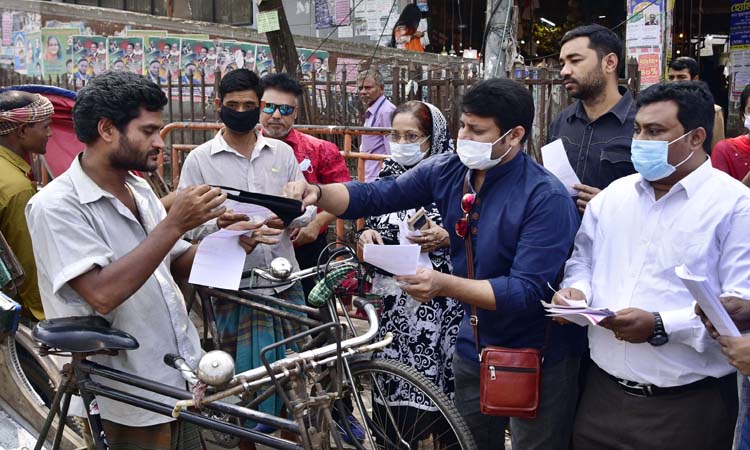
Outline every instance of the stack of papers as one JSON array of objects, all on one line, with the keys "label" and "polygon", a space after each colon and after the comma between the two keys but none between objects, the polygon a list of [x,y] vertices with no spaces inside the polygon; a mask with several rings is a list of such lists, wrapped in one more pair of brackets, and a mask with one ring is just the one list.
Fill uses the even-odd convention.
[{"label": "stack of papers", "polygon": [[588,306],[584,300],[566,300],[569,306],[557,305],[542,301],[541,302],[546,311],[548,316],[553,317],[559,317],[581,326],[598,325],[604,319],[608,317],[614,317],[616,313],[606,308],[593,308]]},{"label": "stack of papers", "polygon": [[682,281],[690,293],[699,305],[718,333],[722,336],[739,337],[741,334],[721,302],[718,293],[712,293],[710,285],[706,276],[692,274],[686,265],[682,265],[675,268],[675,273]]}]

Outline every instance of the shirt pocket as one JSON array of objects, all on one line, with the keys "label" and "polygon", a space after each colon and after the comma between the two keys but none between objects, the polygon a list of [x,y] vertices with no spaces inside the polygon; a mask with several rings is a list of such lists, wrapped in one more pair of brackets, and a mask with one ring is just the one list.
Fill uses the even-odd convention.
[{"label": "shirt pocket", "polygon": [[616,164],[621,163],[631,163],[631,148],[632,138],[628,137],[620,136],[619,137],[615,137],[601,144],[600,159],[602,163]]}]

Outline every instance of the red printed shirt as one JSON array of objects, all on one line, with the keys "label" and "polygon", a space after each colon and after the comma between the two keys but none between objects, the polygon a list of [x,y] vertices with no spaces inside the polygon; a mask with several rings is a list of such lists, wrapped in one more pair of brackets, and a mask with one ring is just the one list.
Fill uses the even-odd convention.
[{"label": "red printed shirt", "polygon": [[[292,148],[301,170],[307,182],[325,184],[351,181],[351,177],[345,163],[344,159],[336,145],[332,143],[300,132],[292,129],[283,141]],[[322,227],[320,234],[327,232],[327,227]]]},{"label": "red printed shirt", "polygon": [[347,168],[343,157],[335,144],[300,132],[292,129],[283,141],[292,148],[305,178],[308,183],[317,183],[326,184],[351,181],[351,177]]}]

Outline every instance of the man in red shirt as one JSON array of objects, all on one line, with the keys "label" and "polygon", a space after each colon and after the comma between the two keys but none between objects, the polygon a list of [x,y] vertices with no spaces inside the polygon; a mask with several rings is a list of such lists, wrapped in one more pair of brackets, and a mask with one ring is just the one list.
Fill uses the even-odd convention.
[{"label": "man in red shirt", "polygon": [[[261,81],[264,91],[261,101],[260,121],[265,136],[281,140],[292,147],[307,182],[325,184],[350,181],[351,177],[339,150],[335,144],[302,133],[292,128],[298,113],[298,97],[304,92],[296,80],[286,73],[277,73],[264,76]],[[333,214],[319,210],[315,220],[305,227],[295,230],[292,235],[297,261],[302,269],[315,266],[321,253],[327,244],[326,233],[329,224],[333,223],[336,218]],[[314,285],[315,278],[311,277],[302,282],[306,297]]]}]

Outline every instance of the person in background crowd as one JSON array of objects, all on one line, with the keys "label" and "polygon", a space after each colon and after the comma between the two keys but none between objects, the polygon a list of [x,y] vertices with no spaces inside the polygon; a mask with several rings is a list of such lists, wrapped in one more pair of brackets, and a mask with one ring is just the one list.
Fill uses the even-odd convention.
[{"label": "person in background crowd", "polygon": [[692,295],[676,274],[675,267],[685,264],[692,273],[706,276],[713,296],[731,293],[750,294],[750,242],[745,235],[750,227],[750,191],[724,173],[713,168],[707,156],[714,120],[713,97],[703,82],[661,83],[640,92],[632,148],[632,160],[638,173],[616,181],[594,198],[587,207],[572,255],[566,265],[562,288],[554,298],[554,303],[565,304],[565,299],[585,300],[593,307],[615,310],[616,315],[588,328],[592,362],[576,419],[573,443],[575,450],[601,449],[678,450],[730,450],[737,411],[737,386],[733,370],[694,312]]},{"label": "person in background crowd", "polygon": [[635,113],[635,103],[631,94],[625,87],[618,87],[618,74],[622,65],[622,42],[614,33],[601,25],[594,24],[581,26],[567,32],[561,41],[560,62],[564,89],[579,100],[561,112],[552,122],[549,128],[549,142],[561,139],[571,164],[582,184],[573,187],[579,191],[577,202],[580,213],[584,211],[588,202],[602,189],[618,178],[631,174],[635,171],[630,159],[630,151]]},{"label": "person in background crowd", "polygon": [[37,269],[34,259],[31,239],[24,214],[24,209],[27,203],[36,192],[36,187],[28,176],[31,169],[27,161],[31,159],[31,154],[45,154],[47,142],[52,133],[50,126],[54,109],[52,103],[44,96],[13,90],[0,93],[0,231],[22,266],[25,274],[25,280],[18,290],[18,297],[26,317],[43,320],[44,314],[37,281]]},{"label": "person in background crowd", "polygon": [[[370,69],[359,74],[357,83],[360,100],[366,109],[364,127],[379,127],[390,128],[392,115],[395,107],[384,95],[384,79],[378,70]],[[387,136],[362,135],[360,152],[370,154],[379,154],[386,155],[390,154],[389,140]],[[376,180],[380,169],[381,161],[365,161],[365,182]]]},{"label": "person in background crowd", "polygon": [[[215,105],[225,126],[213,139],[197,147],[189,153],[183,165],[178,190],[197,184],[216,185],[273,195],[281,195],[287,182],[304,179],[292,149],[281,141],[265,137],[256,129],[260,116],[260,99],[264,91],[256,74],[248,69],[236,69],[222,78]],[[269,345],[299,333],[302,329],[299,323],[282,319],[230,301],[217,300],[214,304],[217,326],[223,350],[234,356],[237,373],[261,366],[260,350]],[[292,222],[287,229],[277,216],[266,218],[267,227],[284,230],[273,245],[259,247],[246,258],[245,270],[257,267],[268,267],[275,257],[284,257],[290,261],[294,271],[299,270],[291,239],[291,229],[305,227],[315,218],[315,207],[309,207],[303,215]],[[299,282],[279,286],[275,283],[266,282],[267,288],[259,287],[253,291],[261,294],[272,295],[295,305],[305,305],[304,293]],[[225,220],[209,222],[191,231],[188,236],[193,239],[199,239],[237,220],[246,220],[247,216],[241,213],[234,213]],[[258,410],[271,414],[280,414],[283,404],[277,395],[260,403]],[[287,349],[297,350],[294,344],[279,347],[268,355],[270,361],[283,358]],[[258,425],[258,431],[269,432],[273,430],[264,425]],[[263,281],[258,280],[257,285],[264,286]]]},{"label": "person in background crowd", "polygon": [[[677,81],[695,81],[699,80],[699,66],[695,59],[688,57],[679,57],[672,60],[669,65],[668,72],[668,79],[670,82]],[[713,149],[717,143],[725,138],[723,109],[718,105],[714,105],[715,113],[713,135],[711,143],[711,149]],[[708,152],[710,155],[712,150]]]},{"label": "person in background crowd", "polygon": [[[459,301],[441,296],[421,304],[402,291],[397,294],[383,295],[384,306],[379,331],[380,338],[391,332],[394,338],[392,344],[376,354],[376,358],[394,359],[413,367],[429,379],[452,399],[454,395],[454,381],[452,359],[458,331],[463,315],[463,310]],[[379,178],[400,176],[417,166],[420,162],[445,153],[453,153],[453,145],[444,116],[434,105],[417,101],[410,101],[397,106],[392,119],[391,159],[385,160]],[[424,206],[428,227],[422,229],[419,237],[409,238],[405,235],[407,228],[406,222],[416,213],[415,209],[403,210],[382,215],[368,217],[359,240],[359,247],[369,244],[381,244],[418,243],[422,248],[423,265],[445,274],[452,272],[449,254],[450,239],[436,206],[432,203]],[[423,415],[423,399],[415,398],[413,392],[405,392],[401,386],[390,386],[388,398],[393,400],[397,416],[405,418],[412,414],[410,421],[430,420],[430,414]],[[373,290],[390,281],[385,277],[377,275],[373,282]]]},{"label": "person in background crowd", "polygon": [[[510,79],[492,79],[477,83],[464,95],[461,106],[462,114],[456,152],[432,156],[400,176],[383,178],[371,183],[355,182],[321,186],[295,182],[287,186],[287,194],[347,219],[400,211],[434,203],[450,236],[451,275],[428,268],[419,268],[416,275],[395,277],[404,286],[402,290],[417,301],[426,302],[436,297],[454,298],[464,304],[464,316],[459,329],[453,360],[456,405],[473,433],[479,449],[497,449],[510,422],[513,447],[526,450],[567,450],[577,398],[577,376],[582,342],[574,342],[563,327],[549,323],[539,300],[550,297],[548,283],[554,283],[570,251],[579,222],[579,215],[564,186],[522,150],[532,128],[534,113],[533,99],[527,88]],[[477,321],[481,347],[492,346],[545,349],[541,378],[540,405],[536,419],[518,419],[480,414],[479,363],[470,316],[470,304],[478,308]],[[465,239],[468,235],[471,239],[474,251],[475,279],[468,279]]]},{"label": "person in background crowd", "polygon": [[418,30],[419,25],[421,18],[421,12],[416,4],[408,4],[403,9],[392,31],[391,43],[390,47],[419,52],[424,52],[424,47],[422,43],[423,32]]},{"label": "person in background crowd", "polygon": [[[746,134],[740,136],[723,140],[716,144],[711,155],[712,162],[714,167],[727,173],[734,178],[743,182],[746,186],[750,186],[750,135]],[[740,106],[739,110],[740,118],[745,130],[750,130],[750,84],[743,89],[740,98]]]},{"label": "person in background crowd", "polygon": [[[202,353],[198,334],[187,313],[183,296],[175,280],[187,279],[198,247],[180,239],[187,230],[223,214],[226,196],[220,189],[194,185],[178,193],[167,214],[149,184],[130,171],[154,171],[157,167],[157,154],[165,148],[159,132],[163,126],[162,111],[168,100],[160,88],[143,77],[128,72],[107,72],[96,77],[78,92],[73,112],[76,135],[86,146],[67,171],[52,181],[28,202],[26,209],[39,276],[39,286],[47,319],[80,316],[103,315],[113,326],[132,335],[141,344],[137,350],[89,357],[95,362],[180,389],[185,389],[185,381],[179,373],[163,364],[162,357],[169,352],[181,355],[189,366],[195,369]],[[202,445],[197,426],[98,396],[95,404],[85,406],[99,409],[109,445],[113,448],[170,449],[201,449]],[[243,222],[232,224],[232,229],[252,232],[241,237],[240,242],[246,252],[251,252],[259,242],[268,242],[269,238],[257,233],[258,223]],[[169,402],[168,398],[114,381],[96,380],[104,385],[161,402]],[[83,416],[83,404],[71,406],[73,415]]]},{"label": "person in background crowd", "polygon": [[[303,94],[302,88],[296,80],[286,73],[265,75],[261,80],[263,91],[260,106],[261,110],[260,119],[264,136],[280,140],[291,147],[304,177],[310,183],[330,183],[350,181],[351,177],[341,154],[335,144],[297,131],[293,127],[298,114],[298,97]],[[295,255],[301,269],[317,266],[319,256],[328,244],[326,233],[330,224],[335,222],[336,217],[330,213],[320,210],[314,220],[307,226],[295,230],[290,234],[295,247]],[[302,281],[306,298],[315,284],[315,278],[311,277]]]}]

